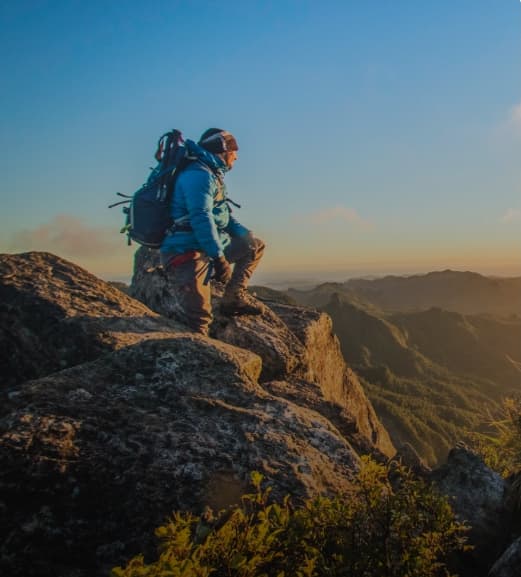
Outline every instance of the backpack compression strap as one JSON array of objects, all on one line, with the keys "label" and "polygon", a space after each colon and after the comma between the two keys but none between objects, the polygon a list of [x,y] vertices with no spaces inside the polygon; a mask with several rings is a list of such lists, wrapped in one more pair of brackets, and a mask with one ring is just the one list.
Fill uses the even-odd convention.
[{"label": "backpack compression strap", "polygon": [[159,138],[156,152],[154,156],[157,161],[161,163],[166,162],[167,166],[169,163],[169,157],[178,145],[184,142],[181,131],[174,129],[164,134]]}]

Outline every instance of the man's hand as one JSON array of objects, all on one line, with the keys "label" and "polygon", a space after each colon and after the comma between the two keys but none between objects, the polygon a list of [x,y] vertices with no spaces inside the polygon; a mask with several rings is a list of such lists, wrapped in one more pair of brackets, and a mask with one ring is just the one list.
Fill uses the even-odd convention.
[{"label": "man's hand", "polygon": [[232,274],[232,270],[230,265],[224,256],[215,258],[213,261],[214,273],[214,280],[221,283],[226,284],[230,281]]}]

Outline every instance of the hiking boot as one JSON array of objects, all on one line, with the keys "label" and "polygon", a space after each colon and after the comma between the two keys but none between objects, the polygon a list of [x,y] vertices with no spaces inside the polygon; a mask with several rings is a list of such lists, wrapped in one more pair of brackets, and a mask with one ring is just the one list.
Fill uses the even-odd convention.
[{"label": "hiking boot", "polygon": [[220,309],[223,314],[228,315],[259,315],[263,313],[264,307],[259,301],[250,295],[246,289],[240,289],[233,291],[226,291],[221,301]]}]

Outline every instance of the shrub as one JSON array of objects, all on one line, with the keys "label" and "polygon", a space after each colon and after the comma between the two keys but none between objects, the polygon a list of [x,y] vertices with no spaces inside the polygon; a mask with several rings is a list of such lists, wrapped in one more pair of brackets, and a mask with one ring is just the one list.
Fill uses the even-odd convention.
[{"label": "shrub", "polygon": [[316,497],[294,507],[288,497],[280,503],[269,501],[269,489],[261,489],[261,474],[253,473],[252,480],[255,491],[243,497],[240,505],[230,510],[198,516],[188,513],[176,513],[170,521],[155,531],[161,542],[158,559],[147,565],[141,555],[132,559],[125,568],[113,568],[113,577],[362,577],[432,577],[446,574],[444,560],[450,552],[464,547],[464,526],[456,522],[447,501],[399,464],[384,466],[364,457],[349,494],[332,498]]},{"label": "shrub", "polygon": [[501,419],[491,419],[488,425],[489,433],[473,432],[469,434],[470,443],[472,447],[483,459],[487,465],[505,477],[521,471],[521,398],[508,398],[504,401]]}]

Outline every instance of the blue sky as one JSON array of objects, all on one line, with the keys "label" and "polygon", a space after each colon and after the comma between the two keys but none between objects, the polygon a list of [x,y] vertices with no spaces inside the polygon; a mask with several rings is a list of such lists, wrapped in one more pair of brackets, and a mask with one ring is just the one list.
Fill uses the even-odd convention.
[{"label": "blue sky", "polygon": [[352,274],[410,273],[449,268],[472,270],[488,274],[521,275],[521,8],[520,0],[475,0],[211,1],[21,0],[0,3],[0,41],[2,69],[0,159],[2,205],[0,251],[47,250],[64,256],[104,278],[127,278],[131,275],[133,251],[118,232],[123,218],[119,209],[107,210],[116,191],[133,192],[146,177],[158,135],[175,126],[195,140],[210,125],[233,131],[240,145],[238,162],[227,178],[230,196],[243,205],[235,216],[264,239],[269,247],[255,280],[310,276],[325,280],[346,278]]}]

